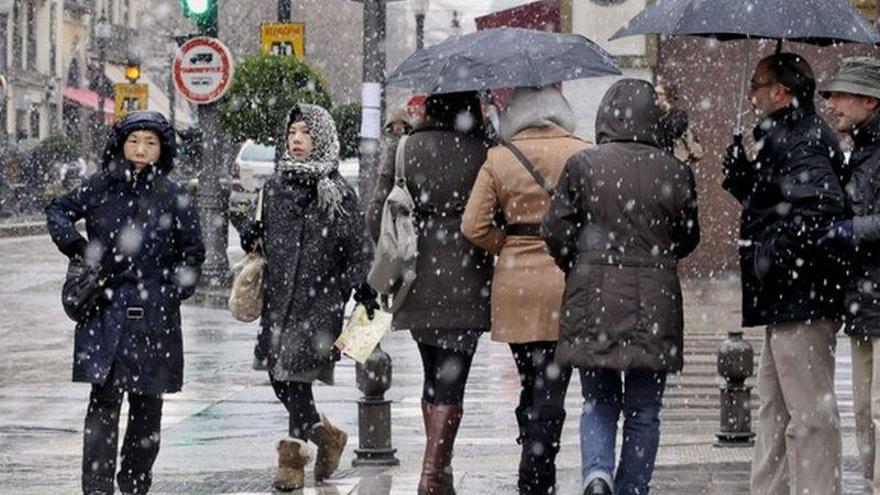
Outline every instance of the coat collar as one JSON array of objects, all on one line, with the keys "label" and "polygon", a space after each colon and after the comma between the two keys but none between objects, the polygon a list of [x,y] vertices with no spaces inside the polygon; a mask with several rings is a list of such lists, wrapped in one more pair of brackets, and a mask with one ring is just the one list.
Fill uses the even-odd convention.
[{"label": "coat collar", "polygon": [[513,136],[512,141],[535,139],[549,139],[569,137],[574,137],[571,133],[559,126],[554,124],[540,127],[529,127],[519,132]]},{"label": "coat collar", "polygon": [[878,111],[866,121],[852,132],[853,139],[856,149],[861,148],[872,147],[880,145],[880,111]]}]

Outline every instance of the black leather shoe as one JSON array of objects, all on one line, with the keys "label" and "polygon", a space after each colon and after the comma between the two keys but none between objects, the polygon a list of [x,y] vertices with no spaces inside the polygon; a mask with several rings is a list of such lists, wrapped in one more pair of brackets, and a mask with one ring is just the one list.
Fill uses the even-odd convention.
[{"label": "black leather shoe", "polygon": [[612,495],[612,491],[610,487],[607,482],[602,479],[597,478],[591,481],[584,490],[583,495]]}]

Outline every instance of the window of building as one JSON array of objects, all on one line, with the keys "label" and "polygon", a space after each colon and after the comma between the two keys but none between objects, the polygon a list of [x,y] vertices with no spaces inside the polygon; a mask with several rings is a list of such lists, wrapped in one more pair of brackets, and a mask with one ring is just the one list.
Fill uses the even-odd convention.
[{"label": "window of building", "polygon": [[37,32],[36,5],[35,0],[32,0],[27,3],[27,11],[25,28],[27,33],[27,45],[26,49],[27,69],[32,70],[36,70],[37,66]]},{"label": "window of building", "polygon": [[878,19],[878,0],[851,0],[854,6],[858,8],[867,18],[873,22]]},{"label": "window of building", "polygon": [[28,111],[19,108],[16,112],[16,140],[20,141],[28,138]]},{"label": "window of building", "polygon": [[30,113],[30,137],[35,138],[40,138],[40,112],[38,107],[34,106]]},{"label": "window of building", "polygon": [[9,19],[9,14],[0,14],[0,70],[6,72],[8,68],[7,57],[7,31]]},{"label": "window of building", "polygon": [[124,26],[128,26],[128,20],[130,5],[130,0],[119,0],[119,4],[120,16],[119,24]]},{"label": "window of building", "polygon": [[49,63],[49,74],[53,76],[57,75],[57,70],[56,66],[57,60],[57,31],[56,27],[57,17],[57,4],[52,4],[50,10],[50,26],[49,28],[50,32]]},{"label": "window of building", "polygon": [[24,68],[23,63],[22,20],[20,2],[16,1],[13,4],[12,36],[13,35],[12,45],[13,57],[13,65],[18,69]]}]

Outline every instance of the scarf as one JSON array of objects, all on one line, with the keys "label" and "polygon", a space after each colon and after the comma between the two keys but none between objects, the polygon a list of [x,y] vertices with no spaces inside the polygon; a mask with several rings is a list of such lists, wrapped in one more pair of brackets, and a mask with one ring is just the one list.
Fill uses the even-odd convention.
[{"label": "scarf", "polygon": [[317,202],[318,208],[328,213],[332,220],[337,216],[348,216],[348,212],[344,209],[343,204],[345,196],[345,186],[339,179],[331,177],[332,173],[338,169],[338,162],[332,161],[325,162],[315,161],[304,162],[296,160],[286,151],[279,161],[277,168],[282,175],[309,182],[315,182],[317,191]]}]

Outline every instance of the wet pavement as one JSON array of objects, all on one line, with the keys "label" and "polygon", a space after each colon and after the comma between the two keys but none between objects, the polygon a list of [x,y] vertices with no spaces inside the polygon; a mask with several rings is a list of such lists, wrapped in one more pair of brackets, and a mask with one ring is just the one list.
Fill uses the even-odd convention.
[{"label": "wet pavement", "polygon": [[[0,350],[0,494],[78,494],[82,422],[90,387],[70,382],[73,325],[62,313],[59,295],[66,264],[45,236],[0,239]],[[286,431],[286,412],[274,397],[265,374],[250,370],[256,324],[236,323],[226,311],[185,306],[183,312],[186,365],[184,392],[166,396],[161,453],[155,467],[153,494],[269,494],[274,462],[274,444]],[[712,447],[718,424],[718,384],[714,354],[728,330],[737,330],[739,297],[735,280],[687,282],[686,287],[686,372],[669,379],[662,421],[661,446],[652,490],[654,494],[719,495],[748,493],[750,448],[726,449]],[[317,488],[311,479],[303,494],[413,494],[416,490],[424,439],[420,409],[421,369],[415,345],[406,333],[388,335],[382,346],[394,359],[393,386],[386,396],[393,400],[393,439],[401,466],[385,470],[352,469],[353,448],[357,445],[357,398],[353,362],[344,358],[337,368],[335,387],[316,386],[317,407],[351,435],[339,473]],[[513,412],[518,396],[517,372],[506,346],[482,340],[469,382],[454,464],[458,494],[514,493],[518,450]],[[846,495],[871,493],[860,478],[854,439],[848,341],[840,339],[837,380],[844,435],[844,478]],[[580,494],[578,440],[579,382],[574,378],[565,404],[568,412],[559,464],[559,494]],[[749,331],[745,336],[760,350],[760,332]]]}]

